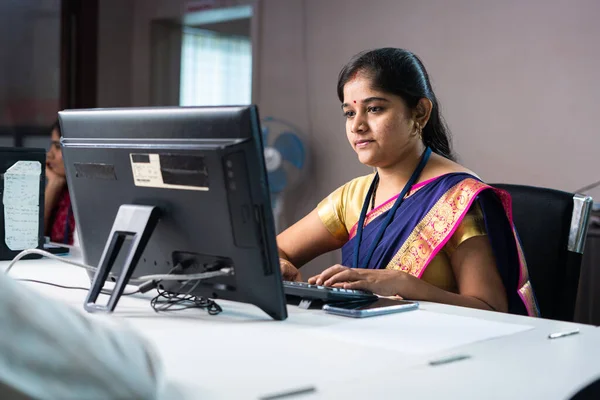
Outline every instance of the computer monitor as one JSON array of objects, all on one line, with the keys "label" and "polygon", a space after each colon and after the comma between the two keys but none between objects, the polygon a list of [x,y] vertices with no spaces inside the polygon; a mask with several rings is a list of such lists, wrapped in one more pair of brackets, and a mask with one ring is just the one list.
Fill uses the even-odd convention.
[{"label": "computer monitor", "polygon": [[[224,299],[255,304],[274,319],[281,320],[287,317],[267,181],[258,111],[255,106],[234,107],[185,107],[67,110],[59,113],[62,134],[61,143],[70,193],[84,260],[87,264],[100,267],[93,279],[91,291],[85,306],[88,311],[113,311],[126,283],[137,282],[136,277],[151,274],[182,274],[201,273],[215,267],[232,266],[234,275],[193,282],[198,286],[189,294],[216,299]],[[106,279],[118,282],[105,308],[94,303]],[[193,284],[184,285],[179,281],[161,281],[164,291],[187,293]]]}]

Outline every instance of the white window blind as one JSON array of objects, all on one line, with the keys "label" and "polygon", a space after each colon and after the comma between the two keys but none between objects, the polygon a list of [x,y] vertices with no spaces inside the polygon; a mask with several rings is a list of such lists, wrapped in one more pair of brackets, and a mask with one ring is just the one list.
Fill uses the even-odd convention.
[{"label": "white window blind", "polygon": [[245,37],[221,35],[213,32],[195,29],[185,29],[183,35],[181,69],[180,106],[238,105],[251,104],[252,53],[250,39]]}]

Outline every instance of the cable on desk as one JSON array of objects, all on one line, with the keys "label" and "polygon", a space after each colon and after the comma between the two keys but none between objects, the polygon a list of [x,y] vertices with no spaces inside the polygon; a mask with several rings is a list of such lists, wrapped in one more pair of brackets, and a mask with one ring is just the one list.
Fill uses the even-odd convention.
[{"label": "cable on desk", "polygon": [[[36,283],[41,284],[48,285],[65,289],[69,289],[89,291],[89,288],[83,287],[71,286],[67,286],[49,282],[31,279],[16,279],[17,281],[26,282]],[[124,296],[131,295],[141,292],[138,288],[137,290],[131,292],[123,293]],[[100,293],[109,295],[112,294],[112,291],[104,289]]]},{"label": "cable on desk", "polygon": [[[191,274],[156,274],[137,277],[133,277],[134,280],[143,281],[159,281],[174,280],[178,281],[189,280],[206,279],[219,276],[232,275],[233,273],[233,268],[229,267],[225,267],[218,270]],[[8,274],[15,264],[24,257],[31,254],[36,254],[44,256],[54,260],[60,261],[68,264],[83,268],[90,271],[96,271],[97,267],[91,266],[71,260],[70,259],[55,255],[46,251],[38,249],[29,249],[21,252],[10,262],[5,271],[5,274]]]},{"label": "cable on desk", "polygon": [[[222,308],[214,301],[208,298],[191,295],[190,293],[194,291],[200,282],[198,280],[185,294],[170,292],[157,287],[158,295],[151,299],[150,303],[155,312],[173,311],[177,311],[192,308],[199,308],[206,309],[209,315],[216,315],[222,312]],[[176,290],[180,290],[190,281],[186,281]]]},{"label": "cable on desk", "polygon": [[[151,300],[151,306],[156,311],[173,311],[191,308],[202,308],[207,310],[210,315],[215,315],[222,312],[222,308],[215,302],[208,298],[195,296],[190,294],[197,286],[201,280],[220,276],[233,275],[233,268],[227,267],[201,273],[187,274],[170,274],[178,265],[165,274],[160,274],[148,275],[132,278],[138,281],[142,281],[137,290],[130,293],[124,293],[124,295],[131,295],[135,293],[144,293],[155,288],[158,290],[158,295]],[[15,264],[24,257],[30,254],[37,254],[68,264],[83,268],[90,271],[97,271],[96,267],[91,266],[58,256],[43,250],[37,249],[29,249],[21,252],[10,262],[5,271],[7,275]],[[168,292],[157,287],[160,281],[184,281],[179,290],[186,286],[189,282],[195,280],[197,281],[188,292],[184,294]],[[18,280],[50,285],[67,289],[76,289],[89,291],[89,288],[65,286],[48,282],[29,279],[20,279]],[[107,294],[111,294],[110,291],[104,290],[100,293]]]},{"label": "cable on desk", "polygon": [[79,267],[92,271],[96,271],[97,268],[81,263],[59,256],[53,254],[43,250],[37,249],[27,249],[29,250],[24,250],[14,257],[5,270],[5,274],[8,274],[17,261],[21,260],[24,257],[31,254],[36,254],[44,256],[54,260],[60,261],[65,263]]},{"label": "cable on desk", "polygon": [[175,280],[177,281],[206,279],[220,276],[233,275],[233,268],[229,267],[225,267],[215,271],[210,271],[201,273],[187,274],[161,274],[147,275],[133,278],[136,280],[149,281],[162,281]]}]

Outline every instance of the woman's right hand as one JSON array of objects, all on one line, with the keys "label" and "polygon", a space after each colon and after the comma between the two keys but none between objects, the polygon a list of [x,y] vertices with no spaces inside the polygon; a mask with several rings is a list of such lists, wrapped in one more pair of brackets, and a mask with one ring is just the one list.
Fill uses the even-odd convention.
[{"label": "woman's right hand", "polygon": [[280,258],[280,264],[282,279],[285,281],[292,281],[297,282],[302,281],[301,273],[291,262],[285,259]]},{"label": "woman's right hand", "polygon": [[45,169],[47,182],[47,184],[50,186],[57,188],[61,188],[66,184],[66,180],[65,177],[58,174],[47,164]]}]

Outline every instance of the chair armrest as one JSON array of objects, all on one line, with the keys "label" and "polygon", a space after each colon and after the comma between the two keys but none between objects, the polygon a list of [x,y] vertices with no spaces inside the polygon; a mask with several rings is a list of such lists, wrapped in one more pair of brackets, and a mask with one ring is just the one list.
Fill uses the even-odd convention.
[{"label": "chair armrest", "polygon": [[575,194],[573,197],[573,209],[569,235],[568,244],[568,250],[576,253],[583,254],[587,232],[588,230],[590,215],[592,210],[593,202],[592,197],[579,194]]}]

